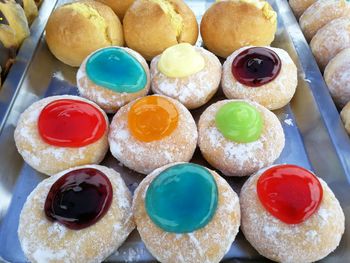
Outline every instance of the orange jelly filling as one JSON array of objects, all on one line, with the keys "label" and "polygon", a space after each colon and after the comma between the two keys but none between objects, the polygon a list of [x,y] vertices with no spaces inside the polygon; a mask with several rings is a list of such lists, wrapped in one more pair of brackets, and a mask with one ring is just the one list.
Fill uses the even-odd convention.
[{"label": "orange jelly filling", "polygon": [[160,140],[170,135],[177,128],[179,115],[175,105],[167,99],[162,97],[156,96],[148,96],[138,100],[138,101],[134,103],[129,112],[128,117],[128,121],[129,129],[131,133],[134,137],[140,141],[145,142],[150,142]]}]

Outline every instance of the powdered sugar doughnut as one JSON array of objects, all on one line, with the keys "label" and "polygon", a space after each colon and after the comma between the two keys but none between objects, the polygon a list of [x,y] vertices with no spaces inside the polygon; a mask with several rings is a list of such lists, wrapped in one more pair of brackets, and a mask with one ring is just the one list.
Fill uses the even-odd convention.
[{"label": "powdered sugar doughnut", "polygon": [[318,0],[289,0],[289,4],[293,11],[296,17],[298,18],[303,14],[305,10],[315,2]]},{"label": "powdered sugar doughnut", "polygon": [[[108,137],[111,151],[114,157],[126,166],[135,171],[145,174],[149,173],[153,170],[169,163],[184,161],[189,161],[192,157],[196,147],[198,134],[197,133],[196,125],[190,113],[182,104],[175,100],[161,95],[151,95],[131,102],[119,110],[114,117],[111,123],[109,136]],[[130,123],[130,112],[134,112],[136,117],[132,127]],[[172,116],[176,116],[176,121],[172,122]],[[173,126],[168,123],[176,123]],[[134,137],[136,133],[140,137]],[[134,127],[134,134],[131,128]],[[137,118],[136,114],[141,117]],[[142,115],[143,111],[146,114]]]},{"label": "powdered sugar doughnut", "polygon": [[324,77],[330,92],[336,104],[340,107],[344,107],[346,103],[350,101],[350,72],[349,68],[350,60],[350,47],[342,51],[330,61],[326,68],[324,72]]},{"label": "powdered sugar doughnut", "polygon": [[[133,201],[133,212],[138,231],[147,248],[158,261],[163,262],[185,262],[189,263],[196,262],[219,262],[228,251],[238,232],[240,223],[240,210],[238,197],[227,182],[215,172],[199,165],[199,169],[204,169],[212,176],[217,187],[217,195],[218,199],[216,210],[214,215],[205,226],[191,232],[182,233],[168,232],[154,223],[148,213],[146,202],[147,197],[152,184],[155,180],[161,176],[169,169],[183,165],[194,165],[192,164],[181,164],[177,163],[164,166],[154,171],[145,178],[136,190]],[[209,195],[210,191],[203,194]],[[186,203],[181,205],[186,208]],[[191,211],[195,211],[194,206]],[[197,191],[197,188],[192,191]]]},{"label": "powdered sugar doughnut", "polygon": [[341,114],[341,118],[344,124],[346,130],[349,135],[350,133],[350,102],[348,102],[344,108],[342,110],[340,116]]},{"label": "powdered sugar doughnut", "polygon": [[[330,253],[338,246],[345,228],[344,223],[344,214],[340,206],[338,201],[331,190],[321,178],[318,178],[319,184],[323,191],[318,208],[301,222],[292,224],[286,223],[273,215],[266,209],[258,195],[259,191],[257,187],[259,180],[264,173],[272,168],[277,168],[281,169],[282,166],[269,167],[259,171],[248,179],[241,190],[240,199],[242,218],[242,230],[246,238],[257,251],[265,257],[277,262],[315,262],[325,257]],[[296,175],[300,168],[294,166],[290,169],[284,171],[287,173]],[[289,186],[300,198],[295,198],[295,200],[306,200],[300,196],[299,188]],[[294,216],[297,212],[299,203],[290,210],[290,215]],[[269,196],[279,202],[280,197],[277,190],[276,194]],[[283,204],[287,207],[291,205],[287,201]],[[305,169],[301,168],[303,172],[305,175]],[[282,173],[275,170],[274,173]],[[286,179],[286,175],[282,176]],[[277,185],[275,189],[279,189]]]},{"label": "powdered sugar doughnut", "polygon": [[[41,182],[33,191],[29,196],[22,210],[20,217],[18,232],[19,239],[24,253],[30,262],[101,262],[117,249],[125,240],[134,228],[134,224],[132,216],[131,207],[132,198],[130,192],[119,174],[113,170],[103,166],[93,165],[88,165],[70,169],[59,173]],[[44,211],[46,199],[53,184],[63,176],[70,172],[86,168],[91,169],[95,169],[103,173],[109,180],[113,190],[112,202],[107,212],[96,222],[91,226],[78,230],[71,229],[62,224],[57,221],[52,221],[47,218]],[[89,197],[83,201],[87,204],[91,201]]]},{"label": "powdered sugar doughnut", "polygon": [[[246,99],[258,102],[258,103],[271,110],[281,108],[288,104],[294,95],[297,85],[297,68],[287,52],[282,49],[269,47],[243,47],[230,55],[225,62],[223,66],[223,71],[221,84],[226,97],[230,99]],[[244,65],[248,68],[245,70],[252,72],[247,65],[251,62],[251,67],[254,67],[254,73],[257,74],[257,78],[253,81],[259,81],[273,74],[277,74],[274,78],[262,84],[255,86],[243,82],[233,74],[233,64],[242,56],[241,60],[245,59],[244,56],[249,56],[249,61]],[[265,72],[267,67],[266,63],[274,63],[275,68],[273,72]],[[269,54],[267,53],[270,49],[273,53]],[[277,57],[273,57],[274,53]],[[276,60],[272,62],[272,58]],[[265,57],[266,61],[263,61]],[[277,72],[279,66],[279,72]]]},{"label": "powdered sugar doughnut", "polygon": [[155,93],[171,97],[179,101],[189,109],[195,109],[207,103],[213,96],[216,92],[219,86],[221,78],[221,64],[219,60],[215,55],[201,47],[194,47],[197,52],[204,58],[205,64],[204,68],[198,72],[192,75],[180,78],[175,78],[169,77],[164,74],[158,69],[158,65],[161,55],[154,58],[151,63],[151,68],[152,90]]},{"label": "powdered sugar doughnut", "polygon": [[[107,138],[108,132],[108,120],[106,115],[96,104],[85,99],[75,96],[65,95],[45,98],[34,103],[27,109],[21,115],[14,133],[14,137],[17,148],[19,152],[27,163],[35,169],[47,175],[52,175],[56,173],[72,167],[87,164],[97,164],[102,161],[108,149],[108,142]],[[43,127],[51,134],[47,135],[45,140],[40,132],[39,125],[40,116],[42,116],[43,110],[49,106],[62,101],[67,101],[90,106],[86,111],[77,109],[88,118],[93,110],[96,123],[92,127],[88,119],[83,123],[89,130],[82,128],[80,122],[76,121],[82,117],[78,117],[67,124],[70,119],[71,114],[70,110],[76,108],[71,108],[65,109],[63,105],[59,105],[53,110],[48,110],[48,115],[58,113],[53,117],[48,116],[45,121],[55,125]],[[79,129],[84,129],[84,134],[91,137],[82,138]],[[61,138],[51,138],[52,134],[65,137],[60,141]],[[74,140],[80,140],[79,145],[75,145]],[[100,134],[94,134],[97,130]],[[91,135],[85,133],[91,132]],[[63,107],[61,111],[59,107]],[[70,144],[68,140],[72,140]],[[56,115],[60,115],[60,118]]]},{"label": "powdered sugar doughnut", "polygon": [[312,39],[310,43],[311,48],[321,70],[324,70],[329,61],[337,55],[341,51],[346,48],[350,48],[350,18],[343,17],[334,20],[330,22],[318,31]]},{"label": "powdered sugar doughnut", "polygon": [[[283,129],[277,117],[271,112],[262,106],[254,102],[246,100],[223,100],[211,105],[205,110],[201,116],[198,124],[199,138],[199,147],[204,158],[214,167],[222,172],[225,176],[245,176],[250,175],[261,168],[272,164],[279,156],[284,148],[285,140]],[[252,141],[245,143],[232,140],[228,138],[219,130],[217,122],[217,114],[224,106],[234,102],[247,104],[261,115],[262,124],[259,136]],[[246,116],[251,114],[251,109],[245,110],[246,106],[243,110],[238,110],[232,114],[237,114],[236,121],[231,118],[225,121],[228,126],[237,124],[239,130],[241,125],[244,129],[236,133],[250,134],[252,128],[256,121],[255,115],[251,124]],[[240,124],[240,119],[247,123]]]}]

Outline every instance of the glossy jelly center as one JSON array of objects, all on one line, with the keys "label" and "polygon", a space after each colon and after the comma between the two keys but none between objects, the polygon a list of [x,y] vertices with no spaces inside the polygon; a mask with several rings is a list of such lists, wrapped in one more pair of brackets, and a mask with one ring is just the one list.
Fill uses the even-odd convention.
[{"label": "glossy jelly center", "polygon": [[212,219],[216,211],[218,203],[218,189],[214,178],[208,170],[196,164],[178,164],[165,170],[156,177],[149,186],[146,193],[145,204],[147,213],[151,219],[155,224],[166,232],[179,233],[189,233],[206,226]]},{"label": "glossy jelly center", "polygon": [[261,47],[253,47],[245,50],[238,54],[234,60],[232,64],[232,74],[236,80],[244,85],[251,87],[258,87],[266,84],[272,81],[277,77],[280,72],[281,68],[281,61],[278,55],[272,50],[267,48]]},{"label": "glossy jelly center", "polygon": [[41,112],[38,121],[38,128],[41,138],[47,143],[54,146],[63,147],[82,147],[93,143],[99,140],[104,134],[106,132],[107,126],[105,118],[101,111],[89,103],[83,101],[68,99],[61,99],[49,103]]},{"label": "glossy jelly center", "polygon": [[177,128],[179,115],[175,105],[167,99],[162,97],[156,96],[149,96],[140,99],[134,103],[130,110],[128,114],[128,123],[129,129],[131,133],[134,137],[140,141],[145,142],[149,142],[153,141],[160,140],[172,134],[175,129]]},{"label": "glossy jelly center", "polygon": [[58,179],[52,186],[47,196],[44,207],[46,217],[51,221],[56,221],[70,229],[79,230],[91,226],[104,216],[107,212],[111,204],[113,195],[113,190],[109,179],[101,171],[91,168],[84,168],[69,172]]},{"label": "glossy jelly center", "polygon": [[119,93],[135,93],[141,90],[146,86],[147,78],[146,73],[140,62],[123,49],[114,47],[109,47],[97,51],[90,56],[86,64],[86,72],[89,79],[93,82],[98,85]]},{"label": "glossy jelly center", "polygon": [[257,183],[257,191],[258,197],[261,203],[270,214],[287,224],[299,224],[311,217],[318,209],[322,200],[323,194],[323,189],[319,181],[316,176],[304,168],[293,165],[278,165],[266,170],[260,177]]},{"label": "glossy jelly center", "polygon": [[228,139],[235,142],[242,143],[247,143],[255,141],[259,139],[262,133],[263,127],[263,119],[260,112],[256,108],[245,102],[229,102],[221,107],[217,113],[215,117],[216,126],[223,136]]}]

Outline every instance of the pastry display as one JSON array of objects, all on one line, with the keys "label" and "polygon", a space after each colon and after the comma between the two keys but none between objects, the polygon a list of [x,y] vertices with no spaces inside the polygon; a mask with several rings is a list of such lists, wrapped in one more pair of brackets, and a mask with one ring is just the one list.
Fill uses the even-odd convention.
[{"label": "pastry display", "polygon": [[14,133],[15,142],[18,150],[26,162],[36,170],[47,175],[52,175],[71,167],[87,164],[97,164],[101,162],[105,155],[108,149],[108,142],[107,138],[108,130],[108,120],[106,114],[94,103],[82,98],[75,96],[65,95],[48,97],[36,102],[23,112],[19,120]]},{"label": "pastry display", "polygon": [[310,6],[303,14],[300,18],[299,22],[306,39],[310,41],[317,31],[332,20],[343,17],[350,17],[350,3],[345,0],[319,0]]},{"label": "pastry display", "polygon": [[218,1],[211,6],[205,13],[201,21],[200,31],[205,45],[210,51],[221,57],[226,58],[236,50],[245,46],[263,46],[270,45],[274,39],[277,28],[277,15],[268,2],[257,0],[225,0],[223,1]]},{"label": "pastry display", "polygon": [[155,93],[171,97],[179,101],[189,109],[197,108],[208,102],[216,92],[219,86],[221,78],[221,64],[219,60],[215,55],[201,47],[195,47],[187,43],[182,43],[166,49],[163,53],[152,60],[151,67],[152,91]]},{"label": "pastry display", "polygon": [[256,102],[271,110],[282,108],[291,100],[296,90],[297,84],[297,68],[287,52],[282,49],[267,47],[244,47],[236,51],[228,57],[223,66],[223,72],[221,84],[226,97],[230,99],[248,99]]},{"label": "pastry display", "polygon": [[128,8],[132,5],[135,0],[96,0],[102,3],[107,5],[112,8],[112,9],[119,18],[122,23],[123,21],[123,19],[126,12]]},{"label": "pastry display", "polygon": [[316,59],[321,70],[324,70],[329,61],[337,55],[341,51],[346,48],[350,48],[350,18],[344,17],[333,20],[318,31],[311,41],[310,44],[313,53]]},{"label": "pastry display", "polygon": [[150,75],[148,65],[144,58],[136,52],[128,48],[118,47],[105,47],[94,52],[85,59],[81,65],[77,73],[77,84],[80,94],[84,97],[96,103],[104,110],[109,113],[115,113],[121,107],[133,100],[146,95],[149,91],[150,87]]},{"label": "pastry display", "polygon": [[55,57],[64,63],[77,68],[87,56],[94,51],[100,48],[113,45],[120,46],[124,44],[122,26],[118,18],[110,7],[96,1],[86,0],[66,4],[57,8],[51,15],[48,20],[46,27],[46,41],[49,48]]},{"label": "pastry display", "polygon": [[132,201],[131,194],[120,175],[113,170],[103,166],[93,165],[87,165],[63,171],[41,182],[28,197],[21,212],[18,230],[18,235],[24,254],[30,262],[102,262],[122,244],[134,228],[131,209]]},{"label": "pastry display", "polygon": [[324,78],[326,82],[330,92],[336,104],[340,107],[344,107],[346,103],[350,101],[350,73],[349,69],[350,59],[350,47],[342,51],[331,60],[326,67],[324,73]]},{"label": "pastry display", "polygon": [[241,190],[240,199],[242,218],[242,224],[241,228],[246,238],[261,255],[277,262],[315,262],[325,257],[338,246],[344,231],[344,214],[337,200],[332,191],[323,180],[317,177],[309,171],[301,167],[293,165],[278,165],[263,169],[250,177]]},{"label": "pastry display", "polygon": [[35,2],[35,0],[15,0],[23,9],[25,13],[29,25],[30,25],[38,15],[38,8]]},{"label": "pastry display", "polygon": [[140,53],[146,60],[150,61],[156,56],[162,53],[167,48],[176,44],[186,42],[186,43],[195,44],[198,37],[198,27],[195,15],[183,0],[136,0],[132,6],[127,11],[124,17],[123,25],[125,40],[128,47]]},{"label": "pastry display", "polygon": [[289,0],[289,4],[293,11],[296,17],[299,18],[304,12],[307,8],[317,1],[318,0]]},{"label": "pastry display", "polygon": [[260,169],[272,164],[279,156],[284,148],[285,140],[283,129],[276,115],[264,107],[254,102],[247,100],[224,100],[210,105],[203,113],[200,118],[198,125],[199,138],[198,143],[199,147],[204,158],[214,167],[222,172],[225,176],[248,176]]},{"label": "pastry display", "polygon": [[346,130],[349,135],[350,133],[350,101],[349,101],[342,110],[340,114],[342,120],[344,124]]},{"label": "pastry display", "polygon": [[133,211],[136,225],[141,237],[147,248],[159,262],[219,262],[228,251],[238,232],[240,221],[240,210],[238,197],[227,182],[215,172],[199,165],[188,163],[176,163],[159,168],[147,176],[141,183],[135,193],[133,201]]},{"label": "pastry display", "polygon": [[108,138],[112,155],[124,165],[131,169],[143,174],[147,174],[160,167],[167,164],[177,162],[187,162],[191,159],[196,148],[197,140],[197,130],[196,125],[190,113],[182,104],[175,100],[164,96],[157,95],[153,95],[138,99],[124,106],[117,112],[112,121]]}]

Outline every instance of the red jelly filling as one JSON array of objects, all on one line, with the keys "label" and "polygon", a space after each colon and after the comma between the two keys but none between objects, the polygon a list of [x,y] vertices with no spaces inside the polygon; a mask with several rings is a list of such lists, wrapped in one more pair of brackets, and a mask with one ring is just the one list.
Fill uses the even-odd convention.
[{"label": "red jelly filling", "polygon": [[307,170],[298,166],[292,165],[278,165],[266,170],[260,177],[257,183],[257,192],[259,200],[268,212],[283,222],[289,224],[298,224],[303,222],[315,213],[321,203],[323,195],[323,189],[319,181],[316,176]]},{"label": "red jelly filling", "polygon": [[98,141],[105,133],[107,126],[105,118],[101,111],[89,103],[83,101],[68,99],[60,99],[62,100],[57,100],[50,103],[43,109],[39,117],[38,126],[39,133],[42,139],[48,144],[60,147],[82,147]]},{"label": "red jelly filling", "polygon": [[247,86],[252,87],[258,87],[268,83],[274,80],[278,75],[281,69],[281,61],[279,57],[275,52],[270,49],[262,47],[253,47],[245,50],[238,54],[234,60],[232,64],[232,73],[235,79],[239,82]]},{"label": "red jelly filling", "polygon": [[82,229],[91,226],[104,216],[108,210],[112,202],[113,190],[109,179],[101,171],[91,168],[84,168],[69,172],[56,181],[52,186],[47,196],[44,207],[47,218],[51,221],[57,221],[68,228],[76,230]]}]

